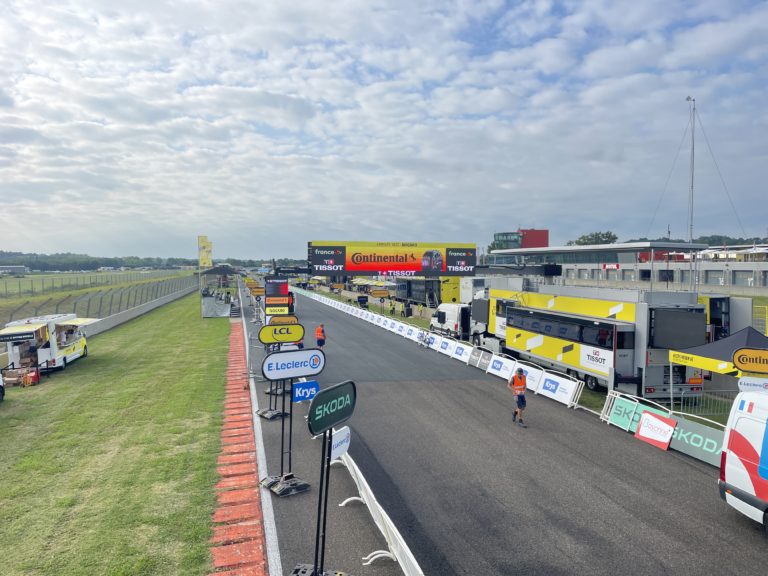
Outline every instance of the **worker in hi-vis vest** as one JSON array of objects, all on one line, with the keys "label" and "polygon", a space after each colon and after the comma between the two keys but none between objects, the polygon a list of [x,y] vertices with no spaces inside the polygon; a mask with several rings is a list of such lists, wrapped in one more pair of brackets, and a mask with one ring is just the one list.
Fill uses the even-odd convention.
[{"label": "worker in hi-vis vest", "polygon": [[513,422],[517,422],[520,427],[526,428],[523,419],[523,411],[525,410],[526,404],[525,393],[527,385],[526,376],[522,368],[518,368],[508,383],[508,388],[514,393],[516,400],[516,407],[513,416]]},{"label": "worker in hi-vis vest", "polygon": [[315,332],[316,342],[317,348],[322,349],[325,343],[326,337],[324,328],[324,324],[321,323],[316,327]]}]

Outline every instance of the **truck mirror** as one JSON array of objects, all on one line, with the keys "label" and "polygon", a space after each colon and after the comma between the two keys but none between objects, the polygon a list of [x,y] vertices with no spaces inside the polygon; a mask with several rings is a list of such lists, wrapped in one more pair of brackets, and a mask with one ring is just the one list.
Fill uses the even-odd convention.
[{"label": "truck mirror", "polygon": [[440,324],[444,324],[446,320],[446,315],[445,311],[437,311],[436,316],[437,314],[437,323]]}]

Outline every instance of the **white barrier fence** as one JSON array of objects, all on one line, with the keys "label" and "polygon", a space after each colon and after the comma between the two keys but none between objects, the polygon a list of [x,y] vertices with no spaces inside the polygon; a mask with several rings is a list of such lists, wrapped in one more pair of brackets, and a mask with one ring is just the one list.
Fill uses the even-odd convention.
[{"label": "white barrier fence", "polygon": [[294,289],[299,293],[350,315],[361,319],[427,347],[446,356],[482,370],[490,374],[508,381],[518,368],[522,368],[526,376],[527,388],[536,394],[548,397],[571,408],[576,408],[584,386],[584,382],[562,373],[545,369],[532,363],[515,359],[508,356],[495,354],[489,350],[446,336],[424,330],[414,326],[383,315],[310,292],[299,289]]}]

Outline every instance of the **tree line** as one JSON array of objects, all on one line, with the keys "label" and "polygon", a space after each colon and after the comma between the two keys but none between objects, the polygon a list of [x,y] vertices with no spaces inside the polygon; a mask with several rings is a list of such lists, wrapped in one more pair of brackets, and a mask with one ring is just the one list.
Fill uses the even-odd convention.
[{"label": "tree line", "polygon": [[[198,263],[197,259],[173,257],[169,258],[129,256],[125,257],[95,257],[84,254],[66,253],[44,254],[4,251],[0,250],[0,265],[5,266],[9,265],[26,266],[31,270],[42,271],[93,271],[103,267],[114,268],[148,268],[159,269],[163,268],[196,267]],[[262,266],[262,260],[228,258],[224,260],[216,260],[217,263],[228,263],[234,266],[252,268]],[[282,259],[277,262],[295,262],[292,260]]]}]

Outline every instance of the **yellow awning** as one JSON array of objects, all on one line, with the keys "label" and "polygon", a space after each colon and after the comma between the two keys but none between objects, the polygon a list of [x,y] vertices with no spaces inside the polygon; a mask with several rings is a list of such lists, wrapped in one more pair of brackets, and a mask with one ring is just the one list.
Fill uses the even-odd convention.
[{"label": "yellow awning", "polygon": [[696,355],[680,351],[669,350],[669,360],[671,363],[688,366],[716,373],[737,376],[741,376],[741,372],[730,362]]},{"label": "yellow awning", "polygon": [[98,318],[75,318],[75,319],[64,321],[55,322],[55,326],[84,326],[95,322],[99,320]]},{"label": "yellow awning", "polygon": [[32,323],[28,324],[22,324],[4,328],[5,329],[0,330],[0,336],[5,335],[18,334],[28,332],[34,332],[41,328],[45,327],[47,325],[43,323]]}]

